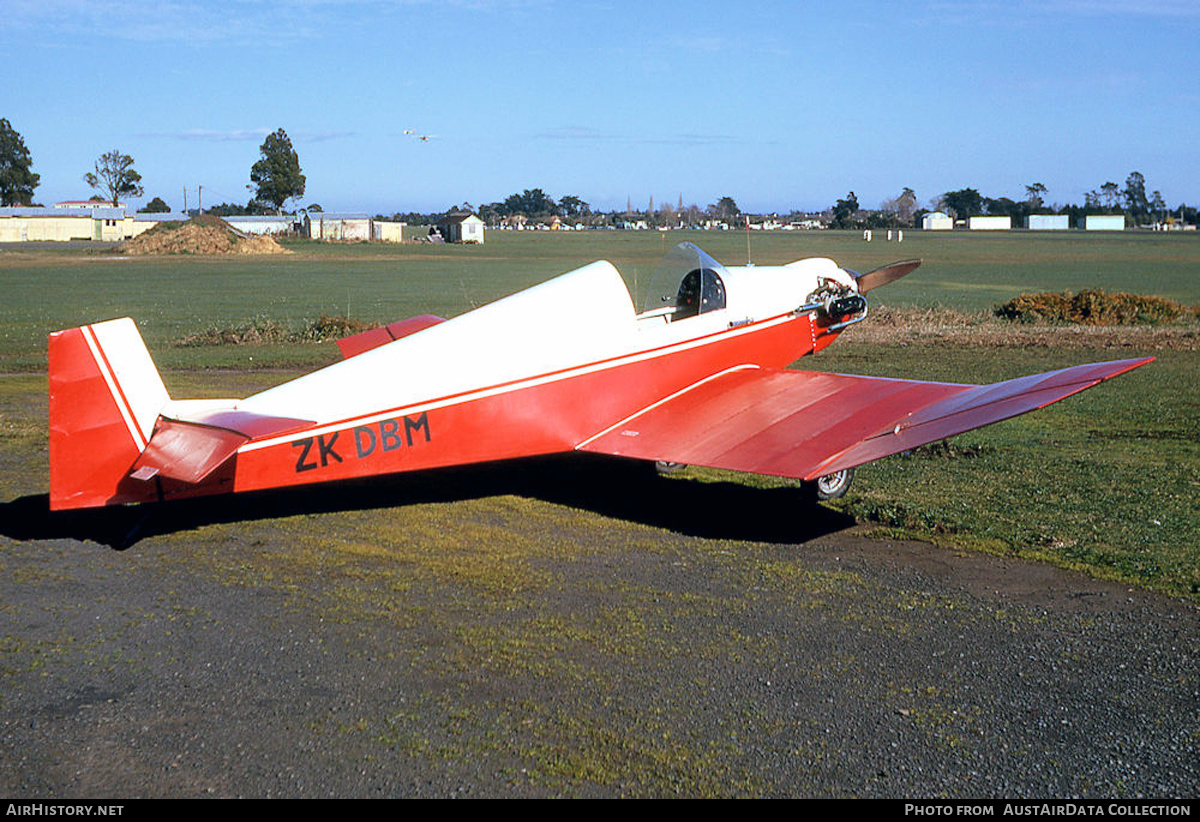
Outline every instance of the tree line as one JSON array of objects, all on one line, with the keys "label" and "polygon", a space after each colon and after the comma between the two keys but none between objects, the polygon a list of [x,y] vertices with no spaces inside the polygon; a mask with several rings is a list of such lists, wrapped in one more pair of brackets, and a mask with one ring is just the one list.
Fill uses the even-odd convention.
[{"label": "tree line", "polygon": [[699,226],[709,221],[733,223],[745,216],[732,197],[726,196],[705,207],[692,204],[685,206],[680,198],[677,205],[663,203],[656,207],[652,197],[646,210],[636,209],[629,203],[624,210],[597,210],[577,195],[566,195],[556,200],[539,187],[515,193],[500,201],[475,206],[468,201],[439,212],[398,212],[391,215],[376,215],[377,219],[388,219],[416,225],[436,224],[449,214],[467,212],[475,213],[486,223],[493,225],[505,223],[544,222],[557,218],[570,224],[580,224],[590,227],[611,227],[633,222],[643,222],[648,228],[687,226]]},{"label": "tree line", "polygon": [[1020,200],[986,197],[975,187],[946,192],[933,198],[925,208],[920,207],[914,189],[906,188],[895,198],[884,201],[877,210],[862,209],[853,191],[831,206],[832,226],[838,228],[880,228],[917,226],[926,213],[939,211],[961,221],[976,216],[1009,216],[1014,225],[1023,225],[1027,217],[1034,215],[1068,215],[1072,223],[1087,215],[1123,214],[1135,225],[1143,225],[1176,219],[1185,223],[1195,224],[1199,215],[1197,208],[1182,204],[1173,209],[1168,207],[1160,191],[1156,190],[1148,195],[1144,175],[1136,171],[1129,174],[1123,187],[1110,181],[1086,193],[1082,204],[1049,204],[1046,199],[1048,188],[1039,181],[1025,186],[1025,198]]},{"label": "tree line", "polygon": [[[874,209],[862,209],[853,190],[824,212],[832,228],[916,227],[927,212],[940,211],[962,220],[975,216],[1009,216],[1017,226],[1033,214],[1067,214],[1073,222],[1087,214],[1124,214],[1136,225],[1175,219],[1195,224],[1199,216],[1196,208],[1182,204],[1170,210],[1158,189],[1148,194],[1144,176],[1134,170],[1121,186],[1111,180],[1086,193],[1082,204],[1046,204],[1047,186],[1037,181],[1026,186],[1024,199],[984,197],[976,187],[944,192],[922,207],[912,187]],[[598,211],[579,195],[569,194],[556,200],[540,188],[532,188],[477,207],[465,202],[438,213],[395,213],[390,218],[414,224],[431,224],[456,211],[470,211],[491,225],[507,221],[560,219],[596,227],[638,221],[650,227],[698,226],[710,221],[732,224],[746,217],[729,195],[707,206],[661,203],[656,208],[652,196],[646,209],[636,211],[629,202],[624,210]],[[247,204],[219,203],[206,211],[218,215],[281,213],[286,202],[298,203],[307,186],[297,153],[283,128],[267,136],[249,173],[251,197]],[[30,205],[41,177],[32,171],[32,157],[24,141],[7,119],[0,118],[0,205]],[[92,199],[117,205],[122,197],[142,197],[145,188],[131,156],[116,149],[103,153],[82,179],[99,193]],[[141,211],[171,211],[165,200],[155,196]],[[786,217],[809,215],[794,210]],[[320,206],[312,203],[307,210],[320,211]]]},{"label": "tree line", "polygon": [[[251,185],[246,187],[255,193],[246,205],[223,204],[210,209],[208,213],[280,213],[286,201],[298,199],[304,195],[306,179],[300,167],[298,155],[284,130],[280,129],[267,136],[260,148],[260,156],[250,169]],[[0,206],[32,205],[34,192],[40,181],[40,175],[32,171],[32,157],[23,139],[7,119],[0,118]],[[96,161],[92,170],[83,176],[83,181],[98,192],[92,199],[97,202],[107,202],[116,207],[123,197],[141,197],[145,193],[141,175],[134,167],[134,159],[117,148],[102,154]],[[159,197],[154,197],[140,212],[167,212],[172,209]]]}]

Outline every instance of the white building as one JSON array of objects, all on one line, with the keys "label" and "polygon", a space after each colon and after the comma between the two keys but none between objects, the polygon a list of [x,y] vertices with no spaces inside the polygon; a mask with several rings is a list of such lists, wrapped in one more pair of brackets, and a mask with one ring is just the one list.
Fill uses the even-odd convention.
[{"label": "white building", "polygon": [[374,220],[371,227],[372,240],[386,242],[400,243],[403,242],[403,229],[407,223],[402,222],[384,221]]},{"label": "white building", "polygon": [[952,230],[954,225],[953,219],[943,212],[935,211],[923,215],[922,220],[922,230]]},{"label": "white building", "polygon": [[311,212],[306,215],[305,220],[306,233],[311,239],[353,241],[369,241],[371,237],[371,218],[365,214]]},{"label": "white building", "polygon": [[[86,209],[88,210],[96,208],[112,207],[108,200],[101,199],[99,200],[75,200],[61,201],[54,203],[53,208],[60,209]],[[126,204],[119,202],[116,207],[126,209]]]},{"label": "white building", "polygon": [[969,230],[1010,230],[1012,226],[1012,221],[1010,216],[973,216],[968,219],[968,226]]},{"label": "white building", "polygon": [[446,242],[460,243],[482,244],[484,240],[484,222],[478,217],[473,214],[464,212],[455,212],[446,215],[438,224],[438,228]]},{"label": "white building", "polygon": [[297,229],[297,218],[289,215],[231,215],[221,218],[230,226],[241,233],[257,235],[274,235],[291,233]]},{"label": "white building", "polygon": [[119,242],[128,239],[137,233],[132,216],[127,214],[123,208],[114,208],[105,206],[88,208],[65,207],[60,209],[36,206],[32,207],[0,207],[0,242],[53,241],[61,242],[78,240]]},{"label": "white building", "polygon": [[1033,230],[1069,230],[1069,215],[1030,215],[1026,217],[1025,225],[1026,229]]},{"label": "white building", "polygon": [[1125,230],[1125,215],[1086,215],[1083,221],[1082,227],[1086,230],[1091,231],[1121,231]]}]

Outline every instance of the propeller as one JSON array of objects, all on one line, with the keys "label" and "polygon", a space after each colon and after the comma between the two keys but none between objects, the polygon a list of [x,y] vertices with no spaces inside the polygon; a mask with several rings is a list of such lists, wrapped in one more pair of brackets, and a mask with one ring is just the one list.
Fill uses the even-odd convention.
[{"label": "propeller", "polygon": [[872,289],[892,282],[910,273],[922,264],[920,258],[892,263],[857,276],[857,285],[859,293],[864,293]]}]

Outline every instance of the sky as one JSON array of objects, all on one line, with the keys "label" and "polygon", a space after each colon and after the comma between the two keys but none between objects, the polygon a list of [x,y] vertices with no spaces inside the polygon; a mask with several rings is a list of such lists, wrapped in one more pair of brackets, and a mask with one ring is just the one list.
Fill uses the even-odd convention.
[{"label": "sky", "polygon": [[534,187],[555,198],[574,194],[602,211],[662,202],[707,205],[729,195],[746,212],[822,210],[853,190],[864,207],[877,207],[909,186],[923,206],[944,192],[973,187],[986,196],[1025,199],[1027,184],[1044,183],[1049,203],[1082,203],[1085,193],[1138,170],[1170,206],[1200,203],[1200,87],[1200,4],[1192,0],[908,0],[904,2],[742,2],[504,0],[5,0],[0,8],[0,113],[23,137],[41,181],[34,200],[44,204],[93,195],[83,178],[103,152],[115,149],[133,157],[146,191],[134,206],[159,196],[177,210],[202,187],[204,205],[249,200],[249,173],[266,135],[282,127],[292,140],[308,182],[301,204],[319,203],[328,211],[380,213],[440,211],[463,202],[479,206]]}]

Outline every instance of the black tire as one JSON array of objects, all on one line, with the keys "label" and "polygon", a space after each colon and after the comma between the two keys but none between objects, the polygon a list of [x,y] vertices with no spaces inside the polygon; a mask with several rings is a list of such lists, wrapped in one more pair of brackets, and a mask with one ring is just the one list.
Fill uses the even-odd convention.
[{"label": "black tire", "polygon": [[821,477],[813,483],[817,500],[828,500],[841,498],[846,494],[853,481],[854,469],[850,468]]}]

